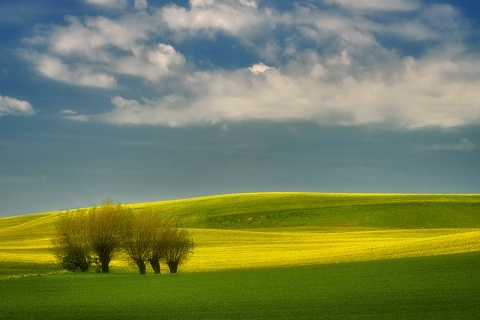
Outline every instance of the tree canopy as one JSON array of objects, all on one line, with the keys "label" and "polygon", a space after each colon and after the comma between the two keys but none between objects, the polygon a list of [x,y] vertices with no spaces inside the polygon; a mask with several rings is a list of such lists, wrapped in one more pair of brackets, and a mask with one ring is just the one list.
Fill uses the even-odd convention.
[{"label": "tree canopy", "polygon": [[145,274],[147,269],[146,262],[149,262],[155,274],[161,273],[160,262],[166,263],[171,273],[176,273],[179,265],[187,260],[194,247],[193,241],[190,237],[188,231],[178,228],[178,222],[162,220],[160,212],[146,211],[134,213],[130,207],[119,203],[115,204],[108,198],[99,206],[94,206],[88,209],[78,209],[60,214],[55,225],[56,235],[53,240],[54,250],[64,269],[87,272],[94,261],[98,261],[99,270],[103,273],[109,273],[109,265],[115,254],[123,250],[138,268],[140,274]]}]

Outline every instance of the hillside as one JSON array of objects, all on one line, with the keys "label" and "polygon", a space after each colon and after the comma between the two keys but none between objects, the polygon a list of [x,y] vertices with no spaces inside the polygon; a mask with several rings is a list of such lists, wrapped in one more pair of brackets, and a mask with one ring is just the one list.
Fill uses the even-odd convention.
[{"label": "hillside", "polygon": [[[395,194],[291,193],[251,193],[211,196],[187,199],[145,203],[129,204],[136,211],[153,210],[166,217],[179,220],[183,227],[192,228],[233,229],[300,227],[343,227],[380,228],[480,228],[480,195],[419,195]],[[57,212],[50,212],[3,218],[0,218],[0,238],[2,233],[31,235],[38,236],[49,233]]]},{"label": "hillside", "polygon": [[[425,256],[459,252],[480,251],[480,195],[415,195],[367,194],[287,193],[251,193],[215,196],[129,205],[138,213],[151,209],[165,217],[179,220],[182,227],[189,228],[197,245],[194,256],[183,268],[188,271],[196,271],[288,265],[313,264],[352,261],[374,260],[397,257]],[[59,212],[47,212],[0,219],[0,274],[17,274],[19,269],[23,273],[40,268],[43,272],[51,269],[54,258],[49,248],[54,230],[54,223]],[[121,256],[112,265],[125,269],[128,265]]]},{"label": "hillside", "polygon": [[417,195],[395,194],[343,194],[321,193],[252,193],[225,195],[133,205],[136,210],[148,208],[153,209],[164,215],[179,219],[184,227],[224,229],[233,229],[303,227],[333,227],[388,228],[473,228],[480,227],[480,195]]}]

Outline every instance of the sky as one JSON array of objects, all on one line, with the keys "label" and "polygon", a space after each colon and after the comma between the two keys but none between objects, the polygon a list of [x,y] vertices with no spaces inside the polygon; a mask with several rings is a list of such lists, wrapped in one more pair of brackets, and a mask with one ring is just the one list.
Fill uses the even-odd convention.
[{"label": "sky", "polygon": [[465,0],[211,0],[169,1],[147,0],[3,0],[0,4],[0,217],[89,206],[110,198],[123,204],[242,192],[289,191],[404,193],[480,193],[480,2]]}]

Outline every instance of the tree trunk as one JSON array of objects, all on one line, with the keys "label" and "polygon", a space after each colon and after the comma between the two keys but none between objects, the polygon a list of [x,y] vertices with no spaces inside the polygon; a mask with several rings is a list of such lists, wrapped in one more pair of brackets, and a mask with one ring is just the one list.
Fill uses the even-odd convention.
[{"label": "tree trunk", "polygon": [[151,258],[153,259],[149,259],[150,264],[154,272],[154,274],[161,274],[160,263],[159,259]]},{"label": "tree trunk", "polygon": [[168,268],[169,266],[170,273],[177,273],[178,265],[178,263],[176,262],[167,262]]},{"label": "tree trunk", "polygon": [[109,264],[111,259],[108,257],[99,257],[99,259],[101,266],[102,273],[109,273]]},{"label": "tree trunk", "polygon": [[109,273],[109,265],[107,264],[103,264],[102,262],[101,269],[102,273]]},{"label": "tree trunk", "polygon": [[144,261],[142,260],[137,260],[135,261],[139,269],[139,273],[142,275],[145,275],[146,273],[146,266]]}]

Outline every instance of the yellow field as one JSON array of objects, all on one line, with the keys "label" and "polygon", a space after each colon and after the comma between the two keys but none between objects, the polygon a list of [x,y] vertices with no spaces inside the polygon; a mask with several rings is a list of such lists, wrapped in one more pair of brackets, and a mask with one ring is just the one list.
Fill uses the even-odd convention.
[{"label": "yellow field", "polygon": [[[238,268],[251,268],[359,261],[480,251],[480,195],[394,195],[348,194],[286,193],[262,193],[228,195],[129,205],[138,212],[148,208],[179,221],[190,230],[196,244],[195,253],[179,271],[205,271]],[[0,264],[8,265],[38,263],[52,263],[56,260],[49,247],[59,212],[42,213],[0,219]],[[111,263],[114,268],[131,268],[127,258],[119,256]]]},{"label": "yellow field", "polygon": [[[250,268],[331,263],[433,255],[480,250],[480,229],[428,229],[406,230],[366,230],[348,231],[317,229],[303,229],[270,231],[223,230],[213,229],[189,229],[196,243],[195,252],[188,262],[181,268],[181,272],[204,271],[238,268]],[[31,237],[27,240],[17,240],[0,236],[0,262],[50,263],[55,260],[49,249],[50,237]],[[120,256],[111,263],[112,267],[123,268],[130,267],[126,259]]]},{"label": "yellow field", "polygon": [[330,263],[432,255],[480,250],[480,229],[403,230],[340,232],[318,232],[312,231],[276,232],[204,230],[191,230],[198,245],[193,256],[183,269],[187,271],[201,271],[234,268],[242,268]]}]

